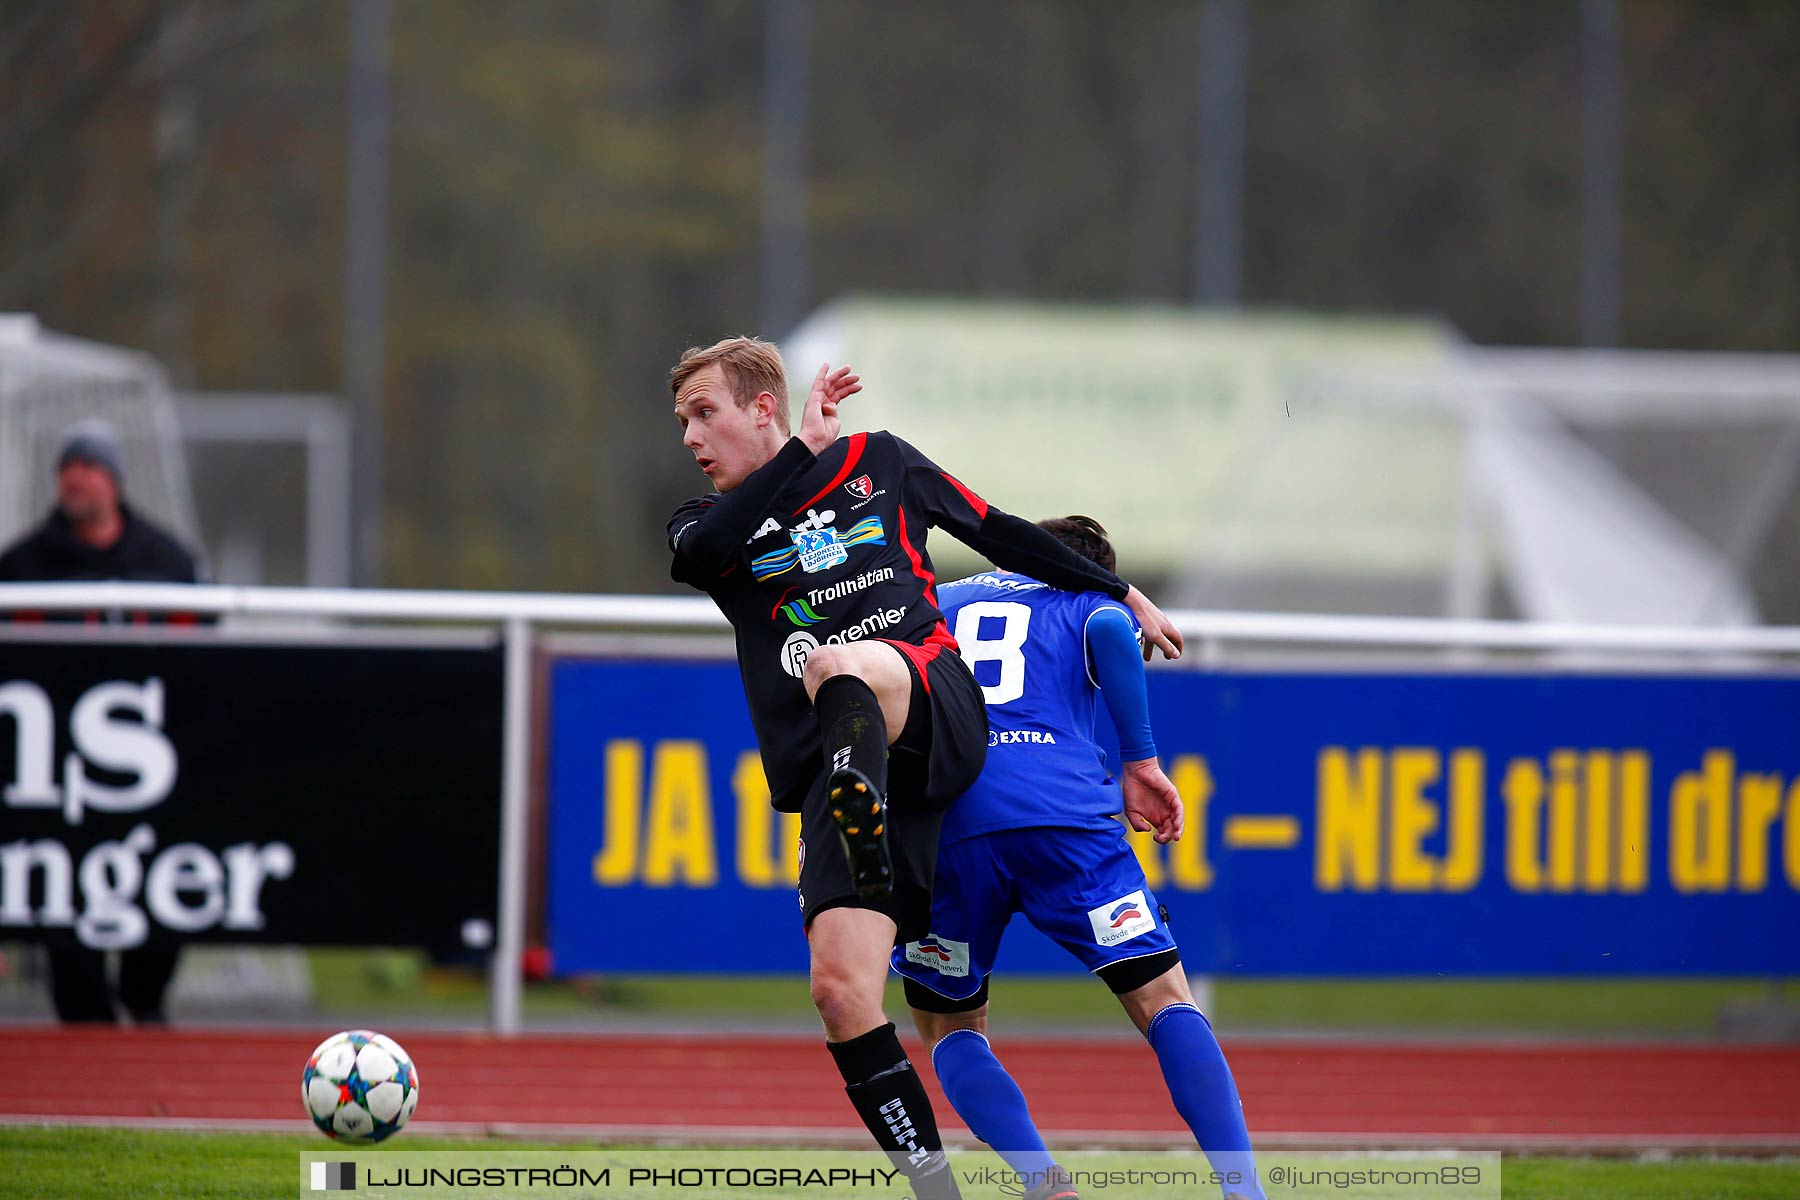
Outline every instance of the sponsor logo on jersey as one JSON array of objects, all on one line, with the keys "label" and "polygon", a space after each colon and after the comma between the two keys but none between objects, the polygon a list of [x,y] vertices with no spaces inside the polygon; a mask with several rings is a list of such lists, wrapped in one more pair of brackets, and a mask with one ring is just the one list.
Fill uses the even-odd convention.
[{"label": "sponsor logo on jersey", "polygon": [[944,585],[944,589],[960,589],[966,587],[989,587],[1006,591],[1019,591],[1046,590],[1048,585],[1031,579],[997,574],[989,572],[952,581]]},{"label": "sponsor logo on jersey", "polygon": [[848,550],[834,526],[829,528],[799,531],[792,534],[793,542],[798,551],[798,563],[805,573],[814,573],[830,569],[848,561]]},{"label": "sponsor logo on jersey", "polygon": [[841,644],[858,641],[885,631],[900,622],[909,610],[904,607],[892,607],[875,612],[840,632],[833,634],[826,640],[828,644]]},{"label": "sponsor logo on jersey", "polygon": [[906,944],[904,956],[908,962],[932,968],[942,975],[956,977],[967,977],[970,971],[968,943],[939,937],[934,935]]},{"label": "sponsor logo on jersey", "polygon": [[[875,612],[843,630],[832,634],[824,640],[824,644],[837,645],[852,643],[883,632],[903,620],[909,610],[905,607],[893,607]],[[795,678],[801,678],[808,657],[822,643],[810,633],[798,632],[786,638],[779,652],[782,669]]]},{"label": "sponsor logo on jersey", "polygon": [[784,529],[780,522],[771,517],[766,519],[753,535],[747,540],[746,545],[772,533],[780,532]]},{"label": "sponsor logo on jersey", "polygon": [[875,489],[871,478],[865,474],[844,484],[845,490],[858,500],[865,500],[870,499]]},{"label": "sponsor logo on jersey", "polygon": [[1104,946],[1118,945],[1156,929],[1156,918],[1149,913],[1150,908],[1143,892],[1139,890],[1111,902],[1090,910],[1088,914],[1097,944]]},{"label": "sponsor logo on jersey", "polygon": [[798,568],[809,574],[831,569],[848,561],[850,547],[867,544],[885,545],[885,530],[879,517],[869,517],[840,532],[831,522],[835,520],[835,510],[809,510],[806,520],[788,531],[792,545],[753,557],[750,564],[753,576],[760,582]]},{"label": "sponsor logo on jersey", "polygon": [[805,598],[814,606],[825,604],[859,592],[872,586],[892,580],[896,574],[893,569],[885,567],[866,572],[823,588],[811,589]]},{"label": "sponsor logo on jersey", "polygon": [[1053,745],[1057,744],[1053,734],[1047,731],[1029,730],[1008,730],[1004,731],[990,729],[989,746],[1020,744],[1044,744]]},{"label": "sponsor logo on jersey", "polygon": [[818,648],[820,642],[810,634],[805,632],[796,632],[787,638],[780,649],[780,663],[786,673],[797,679],[802,676],[806,662],[812,651]]},{"label": "sponsor logo on jersey", "polygon": [[803,628],[825,621],[827,617],[815,610],[809,598],[803,597],[791,600],[787,599],[797,588],[789,587],[782,595],[781,599],[771,613],[771,621],[785,617],[791,625]]},{"label": "sponsor logo on jersey", "polygon": [[1114,907],[1109,914],[1111,918],[1111,927],[1116,929],[1128,921],[1140,918],[1144,915],[1133,901],[1124,901]]}]

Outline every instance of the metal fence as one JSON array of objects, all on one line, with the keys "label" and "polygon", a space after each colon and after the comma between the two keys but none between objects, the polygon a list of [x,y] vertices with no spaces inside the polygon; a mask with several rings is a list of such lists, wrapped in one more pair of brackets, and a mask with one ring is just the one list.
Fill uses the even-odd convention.
[{"label": "metal fence", "polygon": [[[346,590],[106,583],[0,584],[0,612],[38,611],[179,612],[217,616],[229,622],[258,625],[297,620],[471,625],[496,628],[504,644],[504,704],[498,922],[490,968],[491,1018],[496,1031],[509,1034],[520,1029],[521,961],[524,941],[534,648],[551,628],[617,634],[722,633],[727,625],[709,601],[699,597],[593,596],[475,592]],[[1189,642],[1184,664],[1206,666],[1261,649],[1285,647],[1317,659],[1332,650],[1438,652],[1458,666],[1483,655],[1550,654],[1560,661],[1598,656],[1608,662],[1676,662],[1689,670],[1762,669],[1800,657],[1800,627],[1682,628],[1565,625],[1399,618],[1314,616],[1183,610],[1169,614]],[[184,633],[201,640],[215,635],[202,627]],[[30,627],[14,626],[13,637],[32,637]]]}]

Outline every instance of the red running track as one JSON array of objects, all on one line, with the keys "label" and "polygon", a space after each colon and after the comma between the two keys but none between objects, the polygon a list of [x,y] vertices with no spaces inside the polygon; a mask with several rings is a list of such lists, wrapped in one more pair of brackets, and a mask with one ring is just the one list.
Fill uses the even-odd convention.
[{"label": "red running track", "polygon": [[[1371,1043],[1289,1040],[1232,1040],[1225,1045],[1258,1144],[1456,1145],[1462,1147],[1685,1148],[1800,1149],[1800,1047],[1517,1043]],[[502,1041],[487,1035],[390,1030],[415,1058],[423,1088],[417,1126],[442,1132],[491,1131],[585,1136],[828,1141],[859,1143],[864,1136],[819,1039],[788,1035],[529,1036]],[[329,1031],[69,1030],[47,1027],[0,1029],[0,1120],[123,1122],[181,1126],[303,1126],[299,1080],[305,1056]],[[1192,1143],[1169,1102],[1153,1054],[1135,1038],[998,1037],[995,1048],[1018,1079],[1050,1141],[1181,1147]],[[926,1067],[924,1074],[946,1134],[966,1137]]]}]

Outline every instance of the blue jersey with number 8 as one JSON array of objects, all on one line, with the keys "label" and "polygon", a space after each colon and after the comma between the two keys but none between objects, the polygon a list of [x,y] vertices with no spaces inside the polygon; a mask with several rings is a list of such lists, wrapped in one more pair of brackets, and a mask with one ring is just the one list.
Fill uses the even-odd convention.
[{"label": "blue jersey with number 8", "polygon": [[1107,763],[1107,750],[1114,742],[1102,707],[1088,649],[1087,624],[1100,609],[1116,609],[1137,625],[1123,604],[1098,592],[1064,592],[1019,574],[992,571],[940,586],[939,603],[963,657],[985,694],[990,730],[986,765],[976,783],[948,809],[940,838],[944,844],[999,830],[1042,826],[1119,831],[1120,793]]}]

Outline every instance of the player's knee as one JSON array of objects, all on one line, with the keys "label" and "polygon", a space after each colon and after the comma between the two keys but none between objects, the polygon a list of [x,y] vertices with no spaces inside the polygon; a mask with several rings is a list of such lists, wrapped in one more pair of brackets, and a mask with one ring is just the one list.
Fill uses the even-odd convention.
[{"label": "player's knee", "polygon": [[1141,1034],[1147,1033],[1151,1022],[1164,1010],[1175,1005],[1194,1005],[1194,1000],[1183,970],[1178,962],[1166,971],[1140,986],[1117,996]]},{"label": "player's knee", "polygon": [[987,1024],[987,1007],[975,1011],[956,1013],[927,1012],[915,1009],[913,1013],[915,1024],[928,1051],[934,1050],[937,1044],[950,1035],[962,1031],[968,1031],[985,1036]]},{"label": "player's knee", "polygon": [[865,1030],[872,1018],[881,1015],[880,990],[842,970],[815,964],[811,980],[811,999],[828,1032],[850,1037]]},{"label": "player's knee", "polygon": [[840,647],[830,646],[820,646],[808,655],[803,671],[803,682],[809,694],[814,694],[825,681],[837,675],[856,674],[853,656]]}]

